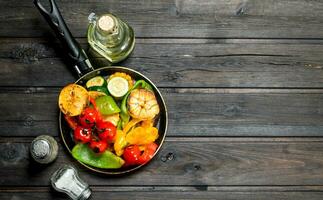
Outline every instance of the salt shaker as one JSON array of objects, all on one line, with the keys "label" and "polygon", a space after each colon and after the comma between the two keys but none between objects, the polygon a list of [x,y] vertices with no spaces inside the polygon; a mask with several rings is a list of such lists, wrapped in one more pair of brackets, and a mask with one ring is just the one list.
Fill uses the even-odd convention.
[{"label": "salt shaker", "polygon": [[53,161],[54,161],[57,156],[58,152],[58,145],[56,141],[53,137],[46,135],[40,135],[33,140],[30,146],[30,153],[33,159],[37,162],[43,164],[47,164]]},{"label": "salt shaker", "polygon": [[80,178],[75,168],[69,165],[64,165],[58,169],[51,177],[51,181],[52,187],[56,190],[60,192],[66,193],[71,199],[76,200],[85,200],[89,198],[91,194],[91,190],[89,189],[89,185],[81,179]]}]

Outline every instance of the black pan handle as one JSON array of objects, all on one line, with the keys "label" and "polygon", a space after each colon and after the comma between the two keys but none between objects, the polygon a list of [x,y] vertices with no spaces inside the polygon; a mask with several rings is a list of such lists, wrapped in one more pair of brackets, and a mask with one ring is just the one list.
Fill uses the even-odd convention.
[{"label": "black pan handle", "polygon": [[55,0],[49,0],[50,4],[50,11],[46,10],[39,0],[34,0],[35,5],[54,31],[68,53],[68,57],[70,58],[73,63],[73,66],[76,72],[79,77],[93,70],[93,68],[86,54],[79,44],[74,38],[66,25],[64,20],[56,4]]}]

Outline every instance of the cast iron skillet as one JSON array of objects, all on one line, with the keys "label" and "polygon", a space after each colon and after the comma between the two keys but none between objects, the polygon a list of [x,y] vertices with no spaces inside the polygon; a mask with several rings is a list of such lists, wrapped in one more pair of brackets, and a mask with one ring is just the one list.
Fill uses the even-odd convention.
[{"label": "cast iron skillet", "polygon": [[[165,103],[161,94],[157,87],[146,77],[137,71],[124,67],[109,66],[97,69],[94,70],[85,52],[81,48],[70,32],[65,23],[56,4],[55,0],[49,0],[51,11],[46,10],[42,5],[39,0],[34,0],[34,3],[40,12],[52,28],[67,51],[69,57],[73,63],[73,67],[78,76],[80,77],[75,83],[82,85],[86,84],[86,81],[97,75],[108,76],[116,72],[124,72],[128,74],[136,80],[142,79],[149,83],[153,87],[160,109],[160,113],[157,119],[156,124],[159,131],[159,137],[156,142],[159,146],[154,155],[155,156],[160,149],[165,137],[167,129],[168,121],[167,111]],[[70,153],[75,144],[73,138],[73,131],[69,128],[60,111],[59,118],[59,126],[62,139],[67,149]],[[144,166],[145,164],[133,167],[114,169],[101,169],[90,166],[80,162],[85,167],[93,171],[106,174],[122,174],[131,172]]]}]

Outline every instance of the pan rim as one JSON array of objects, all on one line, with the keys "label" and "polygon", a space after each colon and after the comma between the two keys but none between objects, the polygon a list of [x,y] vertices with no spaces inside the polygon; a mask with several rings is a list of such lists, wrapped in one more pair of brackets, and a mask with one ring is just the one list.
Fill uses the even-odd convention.
[{"label": "pan rim", "polygon": [[[85,167],[90,170],[101,174],[112,175],[120,175],[129,173],[137,170],[150,163],[155,157],[159,152],[164,142],[167,133],[168,125],[168,113],[166,104],[164,99],[161,93],[157,87],[151,80],[141,73],[137,71],[127,67],[119,66],[107,66],[99,68],[93,70],[93,71],[89,72],[77,79],[74,83],[76,83],[76,84],[82,80],[86,76],[90,73],[93,73],[108,69],[118,69],[127,70],[139,75],[147,80],[148,80],[149,84],[151,84],[158,94],[165,110],[165,128],[163,136],[161,139],[160,143],[151,160],[146,163],[137,166],[133,168],[128,169],[124,171],[102,171],[101,169],[92,167],[76,159],[72,156],[74,160],[75,160],[79,163]],[[69,148],[64,136],[62,128],[62,113],[63,112],[59,111],[59,124],[60,134],[63,141],[65,147],[68,151],[71,156],[72,154],[71,149]]]}]

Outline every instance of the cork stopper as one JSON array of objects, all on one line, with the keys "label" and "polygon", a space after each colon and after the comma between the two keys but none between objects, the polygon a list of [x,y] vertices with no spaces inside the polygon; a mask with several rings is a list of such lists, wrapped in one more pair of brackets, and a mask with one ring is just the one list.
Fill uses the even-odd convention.
[{"label": "cork stopper", "polygon": [[100,29],[106,32],[113,32],[115,27],[116,26],[115,21],[112,16],[108,15],[103,15],[105,16],[100,17],[98,21],[98,25]]}]

